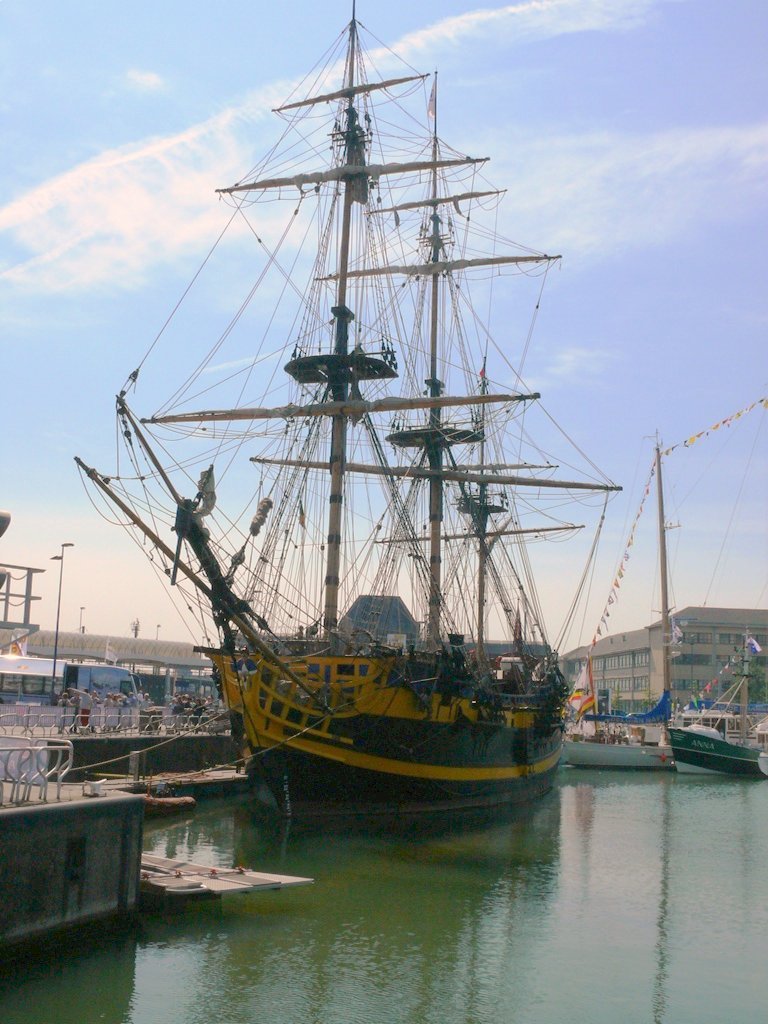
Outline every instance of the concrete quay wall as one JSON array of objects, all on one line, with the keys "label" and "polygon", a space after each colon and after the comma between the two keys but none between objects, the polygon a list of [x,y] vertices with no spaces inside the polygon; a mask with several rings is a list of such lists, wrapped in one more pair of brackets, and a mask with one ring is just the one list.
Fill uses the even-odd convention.
[{"label": "concrete quay wall", "polygon": [[169,738],[164,736],[118,735],[73,736],[74,759],[73,768],[67,776],[67,782],[81,781],[87,777],[129,775],[129,754],[139,752],[139,769],[141,778],[163,773],[181,773],[199,771],[219,765],[232,764],[239,756],[230,735],[193,734]]},{"label": "concrete quay wall", "polygon": [[121,795],[96,799],[46,804],[29,804],[0,810],[0,949],[20,945],[68,928],[110,918],[129,917],[137,910],[139,890],[144,804],[139,796]]}]

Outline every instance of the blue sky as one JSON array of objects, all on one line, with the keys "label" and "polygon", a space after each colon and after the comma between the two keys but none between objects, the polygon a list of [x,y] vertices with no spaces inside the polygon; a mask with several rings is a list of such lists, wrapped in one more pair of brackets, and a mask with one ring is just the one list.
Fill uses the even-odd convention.
[{"label": "blue sky", "polygon": [[[489,177],[508,186],[505,234],[542,251],[563,253],[562,266],[551,276],[526,367],[527,381],[565,430],[624,491],[611,505],[584,622],[570,644],[590,639],[602,611],[645,486],[656,430],[666,447],[675,445],[768,395],[766,245],[768,233],[767,3],[754,0],[531,0],[509,5],[451,0],[380,4],[359,0],[357,16],[376,37],[422,71],[440,70],[440,134],[457,149],[492,156]],[[0,10],[0,100],[5,158],[0,166],[0,331],[4,360],[2,431],[6,486],[0,502],[14,517],[0,549],[2,561],[44,568],[35,621],[53,626],[58,575],[50,558],[68,541],[61,627],[77,628],[81,607],[88,631],[125,635],[138,616],[143,635],[186,640],[189,632],[129,541],[95,514],[74,467],[73,454],[106,471],[114,463],[114,396],[153,338],[229,215],[213,191],[242,177],[277,135],[270,111],[332,42],[350,16],[350,3],[230,3],[222,8],[194,0],[66,0],[1,0]],[[764,608],[768,600],[768,477],[765,410],[759,408],[669,457],[665,466],[669,519],[681,525],[670,536],[674,602]],[[646,506],[610,628],[639,628],[658,613],[653,508]],[[554,567],[541,589],[557,626],[564,607]],[[567,547],[557,544],[552,557],[568,559]]]}]

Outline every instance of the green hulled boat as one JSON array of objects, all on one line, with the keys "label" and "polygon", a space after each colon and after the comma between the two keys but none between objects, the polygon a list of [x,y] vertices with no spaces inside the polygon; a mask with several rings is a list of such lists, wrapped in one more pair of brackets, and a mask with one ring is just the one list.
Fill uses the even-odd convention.
[{"label": "green hulled boat", "polygon": [[768,751],[760,745],[759,737],[765,736],[765,719],[758,721],[750,715],[749,700],[750,655],[763,650],[752,637],[746,635],[739,679],[716,706],[682,714],[682,723],[669,728],[670,741],[677,770],[683,773],[705,773],[762,778],[768,777]]},{"label": "green hulled boat", "polygon": [[669,735],[677,771],[684,773],[708,773],[768,778],[768,754],[749,742],[739,743],[726,739],[716,728],[703,725],[693,725],[688,727],[670,728]]}]

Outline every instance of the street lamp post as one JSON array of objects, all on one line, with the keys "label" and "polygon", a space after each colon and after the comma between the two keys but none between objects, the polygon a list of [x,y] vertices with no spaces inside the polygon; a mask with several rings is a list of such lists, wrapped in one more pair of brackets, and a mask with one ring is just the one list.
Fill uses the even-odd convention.
[{"label": "street lamp post", "polygon": [[81,606],[80,609],[79,632],[84,634],[83,621],[83,614],[85,610],[85,606]]},{"label": "street lamp post", "polygon": [[52,695],[55,694],[55,680],[57,663],[60,617],[60,613],[62,590],[63,577],[64,553],[64,549],[75,545],[70,542],[61,543],[61,550],[60,554],[56,556],[52,556],[51,560],[56,560],[60,562],[60,569],[58,589],[56,621],[55,631],[53,661],[52,672]]},{"label": "street lamp post", "polygon": [[159,632],[161,628],[161,624],[158,624],[156,627],[156,640],[160,639],[159,638]]}]

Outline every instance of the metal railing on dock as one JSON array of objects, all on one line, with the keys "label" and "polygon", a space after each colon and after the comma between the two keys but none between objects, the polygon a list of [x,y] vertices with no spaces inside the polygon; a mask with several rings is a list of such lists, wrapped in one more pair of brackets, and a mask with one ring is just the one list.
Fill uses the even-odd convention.
[{"label": "metal railing on dock", "polygon": [[205,734],[229,732],[229,719],[227,711],[222,709],[176,713],[169,707],[113,708],[94,706],[85,722],[75,708],[24,704],[0,705],[0,740],[4,736],[43,737],[61,735],[173,735],[198,733]]},{"label": "metal railing on dock", "polygon": [[73,764],[73,741],[60,739],[49,740],[20,737],[8,737],[0,740],[0,807],[4,801],[4,786],[10,785],[10,803],[17,804],[29,802],[35,790],[41,801],[47,801],[49,785],[56,785],[56,800],[61,799],[61,786]]}]

